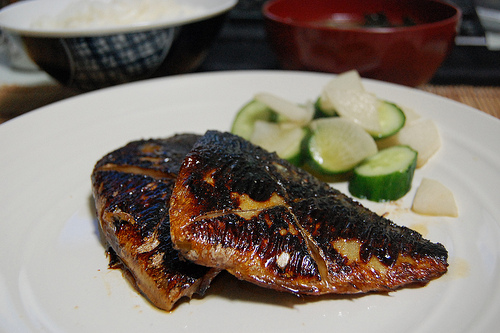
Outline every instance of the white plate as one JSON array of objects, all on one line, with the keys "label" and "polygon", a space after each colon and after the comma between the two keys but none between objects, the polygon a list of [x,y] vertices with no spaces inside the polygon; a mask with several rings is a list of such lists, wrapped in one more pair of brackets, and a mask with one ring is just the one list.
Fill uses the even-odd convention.
[{"label": "white plate", "polygon": [[[439,180],[454,191],[460,210],[460,218],[421,217],[408,211],[415,190],[396,204],[367,204],[379,213],[387,211],[395,222],[415,228],[431,240],[443,243],[449,251],[450,268],[446,275],[421,288],[409,288],[386,294],[373,294],[360,297],[340,297],[332,296],[303,299],[258,288],[229,277],[217,280],[204,298],[181,303],[173,313],[156,310],[129,286],[118,270],[108,270],[104,249],[99,240],[91,195],[90,174],[95,163],[101,156],[131,140],[153,137],[166,137],[179,132],[203,132],[208,129],[228,130],[236,111],[258,91],[272,92],[297,102],[314,99],[332,75],[290,72],[247,71],[186,75],[125,85],[86,94],[57,103],[14,119],[0,126],[0,271],[0,330],[7,332],[104,332],[196,332],[304,332],[493,332],[500,326],[500,207],[499,202],[500,176],[500,121],[467,106],[417,90],[365,79],[365,87],[379,96],[411,107],[436,121],[442,134],[443,147],[433,159],[415,174],[416,185],[423,176]],[[336,184],[344,191],[346,184]]]}]

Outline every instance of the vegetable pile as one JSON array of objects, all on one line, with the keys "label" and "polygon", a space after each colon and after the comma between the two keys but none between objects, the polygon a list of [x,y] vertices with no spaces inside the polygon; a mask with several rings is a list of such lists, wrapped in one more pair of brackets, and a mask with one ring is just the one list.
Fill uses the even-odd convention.
[{"label": "vegetable pile", "polygon": [[269,151],[275,152],[281,157],[323,179],[348,178],[350,191],[352,195],[378,202],[396,200],[402,197],[410,190],[415,169],[421,167],[439,150],[441,143],[438,128],[432,120],[422,117],[410,109],[379,98],[374,94],[365,90],[360,77],[356,71],[349,71],[335,77],[325,85],[315,102],[309,101],[302,105],[297,104],[269,93],[259,93],[237,113],[232,126],[232,132]]}]

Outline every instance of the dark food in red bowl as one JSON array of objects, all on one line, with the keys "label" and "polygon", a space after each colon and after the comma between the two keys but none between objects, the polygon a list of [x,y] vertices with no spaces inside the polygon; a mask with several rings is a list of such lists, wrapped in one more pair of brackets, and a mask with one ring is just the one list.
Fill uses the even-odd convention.
[{"label": "dark food in red bowl", "polygon": [[457,8],[443,2],[432,0],[271,0],[264,5],[263,12],[268,38],[284,69],[319,71],[339,73],[354,69],[358,71],[362,76],[410,86],[417,86],[429,81],[453,47],[461,14]]}]

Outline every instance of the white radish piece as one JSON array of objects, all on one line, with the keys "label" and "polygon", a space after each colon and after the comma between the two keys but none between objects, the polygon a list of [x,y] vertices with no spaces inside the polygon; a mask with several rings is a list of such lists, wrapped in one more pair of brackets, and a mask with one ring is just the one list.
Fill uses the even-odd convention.
[{"label": "white radish piece", "polygon": [[378,140],[377,143],[378,148],[381,149],[396,145],[407,145],[409,146],[418,152],[417,163],[417,168],[419,168],[426,164],[429,159],[441,148],[441,140],[438,128],[434,121],[428,118],[419,118],[417,119],[406,123],[404,127],[396,134],[386,139]]},{"label": "white radish piece", "polygon": [[326,84],[323,89],[320,96],[321,106],[324,110],[328,110],[330,115],[335,113],[335,107],[330,101],[328,97],[328,92],[339,90],[347,90],[360,91],[364,92],[365,90],[360,77],[359,73],[355,70],[351,70],[340,74],[335,77]]},{"label": "white radish piece", "polygon": [[406,121],[407,122],[411,122],[421,118],[421,115],[411,108],[403,105],[399,105],[398,103],[398,105],[405,115]]},{"label": "white radish piece", "polygon": [[365,91],[349,90],[334,90],[325,92],[329,101],[334,107],[339,116],[343,117],[350,120],[359,125],[367,131],[370,132],[379,132],[381,128],[379,118],[378,107],[381,102],[374,94]]},{"label": "white radish piece", "polygon": [[275,152],[282,158],[291,160],[289,159],[299,158],[296,155],[300,154],[301,142],[305,135],[306,131],[304,127],[291,123],[274,123],[258,120],[255,124],[253,133],[250,139],[251,142],[265,149],[270,152]]},{"label": "white radish piece", "polygon": [[458,208],[452,191],[438,181],[433,179],[423,178],[416,192],[411,209],[416,213],[424,215],[441,216],[458,217]]},{"label": "white radish piece", "polygon": [[338,90],[346,90],[365,91],[361,78],[359,74],[356,70],[351,70],[338,75],[332,79],[325,85],[324,90],[331,90],[329,91]]},{"label": "white radish piece", "polygon": [[312,119],[314,115],[314,111],[310,108],[300,106],[294,103],[282,98],[272,94],[268,93],[259,93],[254,96],[254,99],[266,105],[274,111],[288,119],[289,121],[294,122],[298,124],[305,125],[309,123]]},{"label": "white radish piece", "polygon": [[380,102],[374,94],[370,93],[365,90],[358,72],[354,70],[340,74],[328,82],[323,89],[321,96],[322,108],[335,110],[337,114],[356,123],[369,132],[380,132],[380,127],[378,111],[378,106]]}]

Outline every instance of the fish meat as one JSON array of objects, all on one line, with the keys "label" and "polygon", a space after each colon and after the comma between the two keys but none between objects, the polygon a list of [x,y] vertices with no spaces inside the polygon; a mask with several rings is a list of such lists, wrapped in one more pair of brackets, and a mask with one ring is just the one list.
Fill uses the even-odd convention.
[{"label": "fish meat", "polygon": [[332,293],[347,294],[394,290],[409,285],[426,283],[444,274],[447,270],[447,251],[443,245],[426,240],[417,232],[377,215],[334,188],[278,157],[232,134],[209,130],[187,155],[178,173],[169,208],[171,241],[183,257],[199,265],[226,270],[238,278],[265,287],[301,295],[316,295]]},{"label": "fish meat", "polygon": [[181,134],[169,138],[134,141],[106,155],[96,163],[91,178],[97,216],[103,239],[120,261],[124,274],[151,303],[164,310],[171,310],[181,298],[204,294],[215,276],[223,269],[239,278],[268,288],[300,294],[353,293],[394,289],[414,283],[425,283],[444,274],[447,269],[447,252],[443,245],[426,240],[418,233],[374,214],[353,200],[302,170],[232,134],[209,130],[205,135]]},{"label": "fish meat", "polygon": [[202,295],[220,270],[196,265],[181,258],[173,247],[170,238],[169,206],[170,198],[180,166],[185,157],[200,136],[191,134],[182,134],[165,139],[155,139],[134,141],[108,154],[97,162],[91,176],[93,193],[99,225],[104,239],[119,259],[125,275],[138,290],[157,307],[166,310],[171,310],[179,299],[197,294]]}]

